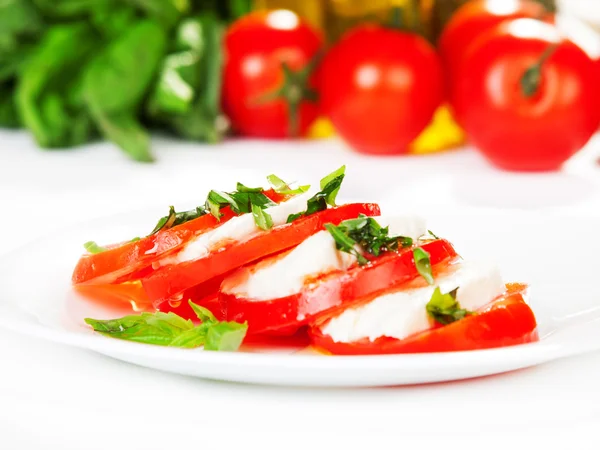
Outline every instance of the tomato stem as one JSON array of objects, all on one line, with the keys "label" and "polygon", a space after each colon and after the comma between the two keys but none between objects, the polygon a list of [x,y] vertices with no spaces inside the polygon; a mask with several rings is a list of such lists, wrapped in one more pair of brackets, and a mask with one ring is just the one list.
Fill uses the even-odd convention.
[{"label": "tomato stem", "polygon": [[318,53],[305,67],[295,72],[287,63],[283,62],[281,64],[284,80],[282,85],[274,90],[266,93],[260,96],[251,103],[256,104],[262,104],[279,99],[283,99],[287,105],[289,126],[288,131],[289,136],[294,137],[298,137],[300,130],[300,109],[302,102],[306,101],[314,103],[318,102],[318,93],[313,89],[308,86],[310,78],[314,70],[320,59],[320,55]]},{"label": "tomato stem", "polygon": [[541,70],[544,64],[558,48],[558,44],[552,44],[545,49],[537,62],[527,69],[521,78],[520,82],[523,94],[527,99],[533,96],[538,92],[541,81]]}]

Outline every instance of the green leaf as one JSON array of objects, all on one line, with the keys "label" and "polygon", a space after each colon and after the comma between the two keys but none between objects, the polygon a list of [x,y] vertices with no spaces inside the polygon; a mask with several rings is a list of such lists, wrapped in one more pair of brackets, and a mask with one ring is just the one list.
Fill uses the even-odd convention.
[{"label": "green leaf", "polygon": [[430,258],[430,254],[426,251],[419,247],[415,247],[413,251],[414,260],[416,268],[420,275],[426,280],[428,284],[433,285],[434,283],[434,279],[432,273]]},{"label": "green leaf", "polygon": [[464,318],[472,313],[464,309],[462,309],[456,299],[458,288],[446,294],[442,294],[440,288],[436,287],[429,302],[426,304],[426,309],[429,316],[440,324],[447,325]]},{"label": "green leaf", "polygon": [[0,84],[0,127],[11,128],[16,128],[20,127],[21,123],[19,119],[18,114],[15,96],[13,94],[11,86]]},{"label": "green leaf", "polygon": [[259,206],[252,204],[251,207],[251,211],[253,215],[256,225],[261,229],[267,231],[273,227],[273,221],[271,216],[263,209]]},{"label": "green leaf", "polygon": [[237,191],[241,193],[261,193],[265,190],[261,187],[255,188],[251,188],[246,186],[239,182],[238,181],[236,188]]},{"label": "green leaf", "polygon": [[101,253],[108,250],[108,248],[103,247],[99,246],[96,242],[92,241],[90,241],[85,243],[84,242],[84,246],[85,250],[92,254],[96,254]]},{"label": "green leaf", "polygon": [[119,319],[101,320],[88,318],[84,321],[97,332],[110,337],[149,344],[182,348],[196,348],[204,345],[206,350],[221,351],[234,351],[239,348],[245,336],[247,329],[247,324],[241,324],[234,322],[219,322],[210,311],[190,301],[188,302],[203,323],[195,327],[191,320],[186,320],[171,312],[142,313],[138,315],[130,315]]},{"label": "green leaf", "polygon": [[237,202],[230,194],[220,191],[211,190],[208,195],[206,202],[206,208],[215,218],[220,219],[221,216],[220,211],[221,208],[229,205],[235,211],[239,211],[239,207]]},{"label": "green leaf", "polygon": [[3,0],[0,4],[0,33],[6,35],[13,35],[34,34],[40,32],[43,27],[43,20],[30,0]]},{"label": "green leaf", "polygon": [[196,348],[201,346],[205,344],[206,340],[207,332],[209,327],[203,324],[199,326],[189,330],[183,332],[175,337],[168,345],[172,347],[187,348]]},{"label": "green leaf", "polygon": [[355,240],[350,237],[341,229],[337,227],[332,224],[326,224],[325,227],[327,231],[331,234],[334,239],[336,243],[336,248],[341,251],[348,253],[356,257],[359,265],[363,265],[369,263],[368,259],[363,256],[356,248],[358,244]]},{"label": "green leaf", "polygon": [[336,206],[335,202],[342,183],[345,176],[345,166],[344,166],[325,177],[321,181],[321,190],[307,201],[307,210],[301,213],[292,214],[287,218],[287,223],[291,223],[301,217],[305,217],[320,211],[326,210],[328,206]]},{"label": "green leaf", "polygon": [[439,237],[430,230],[427,230],[429,235],[430,235],[435,239],[440,239]]},{"label": "green leaf", "polygon": [[167,216],[163,217],[159,220],[157,224],[150,234],[151,235],[155,234],[163,229],[167,229],[172,227],[176,220],[176,214],[174,206],[169,206],[169,213]]},{"label": "green leaf", "polygon": [[160,231],[164,229],[168,229],[198,218],[207,214],[207,211],[201,207],[197,207],[196,209],[187,211],[179,212],[175,212],[174,206],[170,206],[169,213],[168,215],[161,218],[153,230],[150,234],[151,235],[155,234]]},{"label": "green leaf", "polygon": [[247,323],[242,324],[234,322],[221,322],[208,328],[204,350],[215,351],[237,351],[244,340],[248,327]]},{"label": "green leaf", "polygon": [[83,104],[76,104],[76,96],[71,93],[77,88],[81,75],[81,70],[96,48],[97,42],[93,32],[88,25],[79,23],[64,25],[55,25],[49,29],[30,56],[21,70],[15,93],[16,103],[23,125],[31,131],[38,144],[43,148],[66,147],[86,142],[93,134],[93,126]]},{"label": "green leaf", "polygon": [[398,236],[389,236],[389,231],[388,227],[383,227],[373,218],[362,214],[357,218],[344,221],[337,226],[327,223],[326,228],[335,239],[338,249],[354,255],[361,255],[358,259],[359,264],[365,264],[369,261],[356,250],[357,245],[365,252],[377,257],[383,252],[392,251],[397,252],[400,247],[408,247],[412,245],[413,241],[410,237]]},{"label": "green leaf", "polygon": [[98,126],[103,136],[114,143],[135,161],[142,162],[153,162],[154,158],[151,153],[150,148],[150,138],[137,119],[132,113],[127,113],[105,114],[99,111],[93,111],[93,115]]},{"label": "green leaf", "polygon": [[269,183],[273,188],[275,192],[284,195],[294,195],[301,194],[306,192],[310,189],[311,185],[302,185],[295,189],[291,189],[289,185],[284,181],[280,178],[273,174],[266,176]]},{"label": "green leaf", "polygon": [[172,27],[191,9],[190,0],[126,0],[141,10],[148,16],[152,17],[161,22],[166,27]]},{"label": "green leaf", "polygon": [[160,25],[151,20],[140,20],[125,33],[108,45],[102,52],[97,55],[87,68],[84,83],[84,89],[86,101],[92,110],[103,114],[128,112],[133,111],[139,106],[155,75],[166,48],[167,38],[165,31]]},{"label": "green leaf", "polygon": [[37,8],[45,15],[53,19],[80,18],[91,14],[97,10],[102,9],[111,4],[115,8],[113,0],[33,0]]},{"label": "green leaf", "polygon": [[119,319],[103,320],[97,320],[88,318],[84,321],[96,331],[110,337],[137,342],[150,344],[167,346],[171,344],[175,338],[185,331],[193,329],[193,323],[182,318],[172,313],[142,313],[139,315],[130,315]]},{"label": "green leaf", "polygon": [[184,114],[170,114],[162,119],[179,135],[185,138],[213,143],[221,141],[230,124],[221,111],[221,88],[223,57],[222,43],[224,31],[224,24],[213,12],[206,12],[191,19],[196,23],[188,22],[181,26],[177,34],[176,48],[187,48],[193,51],[198,55],[199,61],[197,69],[198,77],[194,86],[194,101]]},{"label": "green leaf", "polygon": [[190,306],[198,318],[202,323],[214,323],[218,322],[216,318],[212,312],[206,308],[196,304],[190,300],[188,302]]}]

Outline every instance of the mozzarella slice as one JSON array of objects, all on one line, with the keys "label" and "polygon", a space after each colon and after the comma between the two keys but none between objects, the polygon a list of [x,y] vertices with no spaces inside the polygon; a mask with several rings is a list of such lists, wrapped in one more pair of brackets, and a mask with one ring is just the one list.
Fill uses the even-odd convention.
[{"label": "mozzarella slice", "polygon": [[505,288],[500,272],[495,266],[486,263],[464,262],[452,266],[449,272],[437,277],[435,286],[422,287],[406,289],[383,295],[360,307],[347,309],[339,315],[329,320],[322,328],[322,332],[330,336],[336,342],[352,342],[367,338],[372,341],[383,336],[399,339],[403,339],[414,334],[430,329],[433,324],[425,309],[437,285],[444,294],[458,288],[457,299],[463,309],[474,310],[483,307],[503,292]]},{"label": "mozzarella slice", "polygon": [[[285,255],[267,259],[251,267],[242,269],[233,277],[225,282],[222,287],[223,291],[258,301],[289,296],[300,292],[307,280],[337,270],[346,270],[356,263],[356,258],[352,255],[337,250],[335,241],[328,231],[321,231],[310,237]],[[426,233],[425,221],[419,217],[409,216],[387,217],[374,217],[381,226],[389,226],[390,235],[401,235],[416,239]]]},{"label": "mozzarella slice", "polygon": [[[182,251],[171,257],[166,258],[161,261],[161,266],[195,260],[208,256],[211,250],[220,244],[233,241],[242,242],[247,240],[262,231],[256,224],[253,215],[249,213],[232,218],[227,222],[211,231],[201,234],[189,241]],[[307,207],[307,202],[313,195],[313,193],[308,192],[296,196],[287,201],[265,209],[265,212],[271,216],[274,226],[282,225],[286,223],[289,215],[305,211]]]}]

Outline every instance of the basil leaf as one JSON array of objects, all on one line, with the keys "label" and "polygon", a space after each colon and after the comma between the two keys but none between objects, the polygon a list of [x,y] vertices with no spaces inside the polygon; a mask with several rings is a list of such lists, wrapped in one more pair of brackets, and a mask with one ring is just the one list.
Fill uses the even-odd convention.
[{"label": "basil leaf", "polygon": [[246,213],[250,213],[252,210],[252,205],[255,205],[261,208],[265,208],[277,205],[272,201],[267,196],[262,193],[242,192],[235,192],[230,194],[235,201],[237,206],[231,208],[237,213],[241,214]]},{"label": "basil leaf", "polygon": [[432,273],[430,258],[430,254],[421,248],[416,246],[413,251],[414,260],[416,268],[419,273],[430,285],[434,284],[434,279]]},{"label": "basil leaf", "polygon": [[289,185],[284,181],[280,178],[273,174],[266,177],[269,183],[273,188],[275,192],[284,195],[294,195],[301,194],[306,192],[310,189],[310,185],[302,185],[295,189],[291,189]]},{"label": "basil leaf", "polygon": [[136,237],[132,239],[129,242],[129,243],[133,243],[141,240],[141,238],[140,237]]},{"label": "basil leaf", "polygon": [[440,239],[439,237],[430,230],[427,230],[427,231],[429,234],[430,235],[435,239]]},{"label": "basil leaf", "polygon": [[340,167],[340,168],[321,179],[320,184],[320,188],[323,189],[332,181],[337,178],[343,175],[345,175],[345,172],[346,166],[344,165]]},{"label": "basil leaf", "polygon": [[289,190],[290,188],[288,184],[280,178],[273,174],[267,176],[267,179],[269,183],[277,193],[281,193],[283,191]]},{"label": "basil leaf", "polygon": [[120,339],[156,345],[161,345],[165,346],[170,345],[174,338],[183,332],[193,328],[193,323],[180,317],[173,313],[143,313],[139,315],[130,315],[119,319],[105,320],[97,320],[88,318],[84,321],[96,331],[107,336]]},{"label": "basil leaf", "polygon": [[196,304],[189,299],[188,303],[198,318],[202,323],[214,323],[218,322],[216,318],[212,312],[206,308]]},{"label": "basil leaf", "polygon": [[320,211],[326,210],[329,205],[336,206],[335,201],[337,194],[338,193],[345,175],[342,174],[327,183],[324,188],[307,201],[307,207],[306,211],[288,216],[287,223],[291,223],[301,217],[308,216]]},{"label": "basil leaf", "polygon": [[206,341],[207,332],[209,328],[209,325],[202,324],[199,326],[183,332],[176,336],[168,345],[172,347],[187,348],[194,348],[202,346]]},{"label": "basil leaf", "polygon": [[[389,236],[389,227],[383,227],[373,218],[362,214],[357,218],[344,221],[336,227],[331,224],[326,225],[326,229],[330,232],[336,241],[338,249],[352,254],[361,253],[356,251],[356,246],[360,246],[364,251],[375,256],[379,256],[382,252],[391,251],[397,252],[401,246],[408,247],[412,245],[413,241],[410,237],[398,236]],[[369,261],[365,258],[359,258],[359,264],[363,264]],[[353,245],[349,245],[351,241]]]},{"label": "basil leaf", "polygon": [[176,219],[176,213],[174,207],[170,205],[169,209],[169,213],[167,216],[163,217],[159,220],[157,224],[150,234],[152,235],[157,233],[163,229],[167,229],[172,227]]},{"label": "basil leaf", "polygon": [[229,205],[234,212],[239,212],[239,206],[236,200],[229,194],[224,192],[211,190],[208,195],[206,202],[206,208],[215,218],[220,219],[221,216],[220,211],[221,208]]},{"label": "basil leaf", "polygon": [[208,328],[204,349],[210,351],[237,351],[244,340],[248,327],[247,323],[242,324],[234,322],[220,322]]},{"label": "basil leaf", "polygon": [[336,244],[336,248],[341,251],[348,253],[356,257],[359,265],[363,265],[368,263],[368,259],[363,256],[355,247],[357,244],[357,242],[346,234],[340,227],[337,227],[332,224],[326,224],[325,227],[327,231],[331,234],[334,239]]},{"label": "basil leaf", "polygon": [[336,206],[335,201],[341,185],[342,180],[344,179],[346,166],[345,165],[323,178],[320,182],[320,186],[321,190],[327,193],[326,200],[327,204],[332,206]]},{"label": "basil leaf", "polygon": [[252,203],[251,209],[254,220],[257,226],[261,229],[267,231],[273,227],[273,222],[272,218],[265,210],[258,206]]},{"label": "basil leaf", "polygon": [[241,324],[234,322],[219,322],[209,310],[189,301],[190,305],[202,322],[198,327],[190,320],[186,320],[172,312],[166,313],[160,312],[126,316],[119,319],[101,320],[88,318],[84,321],[97,332],[113,338],[149,344],[182,348],[196,348],[204,345],[206,350],[233,351],[237,350],[244,339],[247,329],[247,324]]},{"label": "basil leaf", "polygon": [[87,251],[91,254],[96,254],[101,253],[108,250],[108,248],[103,247],[99,246],[96,242],[92,241],[91,241],[84,243],[84,247],[86,251]]},{"label": "basil leaf", "polygon": [[445,325],[455,322],[464,318],[472,313],[464,309],[462,309],[456,299],[458,288],[446,294],[442,294],[440,288],[436,287],[429,302],[427,303],[426,308],[428,315],[438,323]]},{"label": "basil leaf", "polygon": [[246,186],[239,182],[238,181],[236,188],[237,191],[241,193],[260,193],[264,191],[265,190],[261,187],[255,188],[250,188]]}]

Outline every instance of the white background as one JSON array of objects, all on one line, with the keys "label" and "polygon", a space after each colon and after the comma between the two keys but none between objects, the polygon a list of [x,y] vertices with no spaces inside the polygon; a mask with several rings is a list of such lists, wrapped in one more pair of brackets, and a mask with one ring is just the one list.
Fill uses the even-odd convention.
[{"label": "white background", "polygon": [[[169,449],[213,446],[238,448],[256,444],[269,448],[364,448],[387,447],[412,449],[448,447],[453,448],[551,448],[600,449],[600,437],[595,430],[600,422],[600,354],[574,358],[514,373],[475,380],[424,386],[378,389],[298,389],[253,386],[201,380],[155,372],[86,352],[41,341],[0,330],[0,449]],[[577,210],[600,215],[600,168],[595,161],[600,152],[600,140],[596,140],[558,175],[510,175],[493,170],[474,151],[467,150],[426,157],[388,158],[362,158],[337,143],[272,144],[256,142],[234,142],[214,149],[157,138],[154,143],[160,163],[142,166],[125,160],[112,146],[103,144],[68,152],[45,152],[35,149],[27,135],[1,132],[0,143],[0,256],[10,258],[10,251],[28,241],[61,228],[115,213],[173,204],[182,207],[203,201],[208,187],[230,188],[235,180],[259,180],[259,175],[275,172],[290,179],[313,181],[345,162],[349,170],[343,193],[348,197],[368,199],[407,209],[495,207],[520,211],[531,208]]]}]

